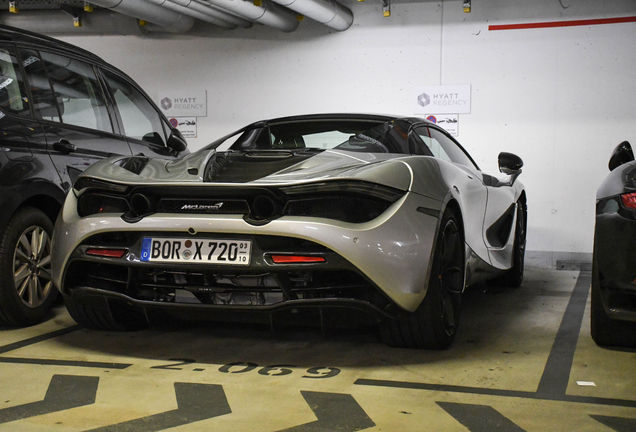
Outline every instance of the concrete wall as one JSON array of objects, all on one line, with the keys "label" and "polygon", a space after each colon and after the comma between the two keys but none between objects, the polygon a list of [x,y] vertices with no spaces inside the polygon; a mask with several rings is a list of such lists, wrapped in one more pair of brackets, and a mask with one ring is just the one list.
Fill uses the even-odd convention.
[{"label": "concrete wall", "polygon": [[460,115],[459,138],[485,172],[497,173],[496,160],[499,151],[517,152],[525,161],[523,180],[528,192],[529,217],[528,240],[529,257],[539,263],[553,266],[558,259],[589,258],[593,241],[595,191],[607,172],[607,161],[614,146],[626,139],[636,143],[636,81],[633,74],[636,67],[636,23],[496,31],[488,30],[491,25],[611,18],[636,15],[636,1],[620,1],[574,0],[473,0],[473,12],[464,14],[461,1],[392,2],[392,17],[383,17],[380,2],[343,0],[353,11],[356,19],[349,30],[339,33],[306,19],[295,32],[287,34],[257,25],[250,29],[221,30],[199,22],[188,35],[140,37],[134,36],[70,36],[63,39],[93,51],[127,72],[153,96],[160,89],[208,89],[208,117],[198,119],[198,138],[189,140],[194,150],[215,138],[254,120],[291,114],[325,112],[365,112],[413,115],[412,99],[415,86],[472,84],[472,113]]}]

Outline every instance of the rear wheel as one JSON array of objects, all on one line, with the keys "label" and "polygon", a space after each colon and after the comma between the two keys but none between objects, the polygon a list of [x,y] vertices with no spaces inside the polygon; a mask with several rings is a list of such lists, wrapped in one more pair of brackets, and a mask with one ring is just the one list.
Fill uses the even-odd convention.
[{"label": "rear wheel", "polygon": [[442,220],[440,233],[437,242],[426,296],[416,311],[411,313],[405,312],[397,320],[393,320],[383,323],[380,329],[380,338],[390,346],[426,349],[447,349],[453,341],[458,327],[460,315],[462,293],[464,288],[464,271],[465,267],[463,242],[457,217],[452,210],[447,210]]},{"label": "rear wheel", "polygon": [[128,305],[124,302],[116,300],[109,300],[97,297],[91,297],[78,301],[70,295],[63,295],[64,301],[68,311],[72,318],[79,324],[89,329],[115,331],[130,331],[139,330],[147,327],[148,323],[144,314],[137,309]]},{"label": "rear wheel", "polygon": [[17,211],[10,220],[0,240],[0,322],[13,326],[26,326],[35,324],[43,320],[50,309],[57,295],[57,291],[54,287],[51,280],[51,238],[53,227],[51,220],[41,210],[31,207],[26,207]]},{"label": "rear wheel", "polygon": [[606,312],[602,302],[601,289],[596,259],[594,257],[591,290],[591,336],[597,345],[604,346],[632,348],[636,347],[636,323],[632,322],[612,319]]}]

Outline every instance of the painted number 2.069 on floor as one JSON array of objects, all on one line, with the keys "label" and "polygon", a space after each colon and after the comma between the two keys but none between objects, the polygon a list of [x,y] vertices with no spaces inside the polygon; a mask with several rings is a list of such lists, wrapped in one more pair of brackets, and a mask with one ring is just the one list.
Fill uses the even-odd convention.
[{"label": "painted number 2.069 on floor", "polygon": [[208,239],[198,240],[174,238],[144,238],[142,242],[141,261],[181,262],[204,263],[212,263],[228,265],[249,265],[250,261],[251,241],[225,240]]}]

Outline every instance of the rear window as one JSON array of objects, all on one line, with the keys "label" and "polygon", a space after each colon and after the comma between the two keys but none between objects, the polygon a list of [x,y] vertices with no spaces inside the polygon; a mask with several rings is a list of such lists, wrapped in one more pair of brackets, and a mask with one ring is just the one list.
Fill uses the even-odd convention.
[{"label": "rear window", "polygon": [[399,121],[381,122],[371,120],[321,119],[257,126],[243,130],[213,143],[209,147],[223,149],[228,147],[234,150],[260,150],[301,149],[306,148],[323,150],[328,149],[336,149],[360,152],[409,154],[407,141],[408,131],[408,124]]},{"label": "rear window", "polygon": [[5,112],[23,116],[29,116],[30,112],[24,84],[18,63],[15,55],[5,48],[0,48],[0,108]]},{"label": "rear window", "polygon": [[37,117],[46,120],[59,122],[107,132],[113,132],[112,125],[101,86],[91,65],[79,60],[56,54],[27,49],[23,49],[20,53],[30,86],[34,110]]}]

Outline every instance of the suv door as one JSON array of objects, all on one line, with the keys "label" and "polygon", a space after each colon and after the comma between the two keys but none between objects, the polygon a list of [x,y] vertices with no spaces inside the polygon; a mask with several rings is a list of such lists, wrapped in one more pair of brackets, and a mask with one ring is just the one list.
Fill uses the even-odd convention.
[{"label": "suv door", "polygon": [[[50,271],[51,261],[51,239],[54,222],[74,179],[94,162],[111,155],[131,155],[131,146],[135,153],[173,157],[187,148],[184,139],[168,126],[165,119],[144,94],[129,81],[119,78],[124,83],[116,88],[123,94],[110,96],[96,64],[103,64],[92,56],[68,50],[68,45],[29,40],[14,43],[0,41],[0,210],[0,321],[0,325],[24,326],[37,323],[45,317],[55,299],[57,290],[52,287]],[[123,95],[138,103],[133,105],[146,116],[143,120],[125,109]],[[133,133],[129,144],[120,125]],[[135,122],[145,125],[150,122],[151,127],[135,128]],[[114,100],[120,104],[119,110],[114,107]],[[124,74],[114,73],[115,78]]]},{"label": "suv door", "polygon": [[20,53],[31,92],[36,118],[40,119],[44,134],[48,151],[62,181],[64,189],[68,190],[76,177],[93,163],[105,157],[113,155],[131,155],[131,150],[125,138],[118,134],[111,119],[102,86],[91,64],[69,57],[50,52],[31,49],[21,49]]},{"label": "suv door", "polygon": [[121,128],[121,132],[126,138],[133,154],[151,157],[175,157],[179,153],[168,147],[168,142],[172,129],[147,96],[127,79],[110,71],[102,70],[102,74],[114,104],[114,112]]},{"label": "suv door", "polygon": [[0,47],[0,210],[0,290],[0,325],[27,325],[36,323],[47,313],[55,299],[56,291],[52,285],[50,271],[50,241],[54,220],[65,193],[60,185],[60,179],[47,152],[46,143],[41,126],[32,116],[31,106],[34,101],[29,96],[20,61],[16,55],[15,45],[2,43]]}]

